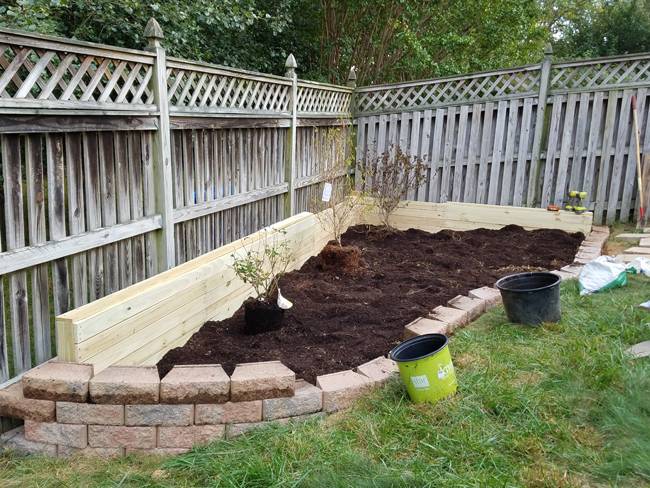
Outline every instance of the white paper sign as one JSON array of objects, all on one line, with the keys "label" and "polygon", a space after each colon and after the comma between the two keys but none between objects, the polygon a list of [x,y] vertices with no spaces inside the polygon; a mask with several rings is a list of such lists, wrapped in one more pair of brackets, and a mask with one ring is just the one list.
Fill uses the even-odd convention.
[{"label": "white paper sign", "polygon": [[330,183],[325,183],[323,189],[322,197],[322,201],[327,202],[329,202],[331,198],[332,190],[332,184]]}]

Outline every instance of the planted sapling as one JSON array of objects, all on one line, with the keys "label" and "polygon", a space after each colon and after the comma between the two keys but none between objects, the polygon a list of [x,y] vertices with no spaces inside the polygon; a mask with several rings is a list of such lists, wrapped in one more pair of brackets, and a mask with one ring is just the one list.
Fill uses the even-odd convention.
[{"label": "planted sapling", "polygon": [[398,146],[391,146],[389,150],[367,161],[363,171],[364,181],[366,182],[368,195],[374,198],[374,203],[377,208],[380,219],[386,230],[394,230],[390,222],[390,218],[401,202],[409,192],[413,192],[420,187],[426,177],[426,168],[421,158],[406,153]]},{"label": "planted sapling", "polygon": [[354,217],[364,204],[363,195],[359,192],[354,191],[355,183],[350,171],[354,166],[354,157],[350,149],[353,141],[349,138],[351,133],[343,123],[340,127],[328,130],[326,137],[328,151],[323,156],[323,166],[320,171],[323,178],[323,191],[315,196],[310,203],[310,209],[315,215],[321,226],[331,237],[330,241],[320,254],[320,261],[323,269],[332,269],[349,273],[359,268],[361,260],[361,250],[355,246],[342,246],[342,235],[350,223],[354,221]]},{"label": "planted sapling", "polygon": [[281,328],[284,310],[291,307],[291,303],[281,296],[278,285],[281,277],[286,271],[292,259],[290,244],[285,240],[278,242],[277,236],[268,236],[260,240],[260,248],[256,250],[245,250],[241,255],[233,254],[232,268],[237,276],[244,282],[251,285],[255,294],[244,303],[246,328],[246,333],[253,334]]}]

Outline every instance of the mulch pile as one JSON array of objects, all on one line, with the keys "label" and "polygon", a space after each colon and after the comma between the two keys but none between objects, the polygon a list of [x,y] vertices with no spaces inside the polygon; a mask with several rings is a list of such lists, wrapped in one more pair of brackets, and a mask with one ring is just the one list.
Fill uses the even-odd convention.
[{"label": "mulch pile", "polygon": [[456,296],[485,285],[492,286],[498,278],[511,273],[558,268],[572,262],[577,249],[584,237],[581,233],[570,234],[555,230],[527,231],[518,226],[511,225],[498,230],[479,229],[465,232],[443,231],[433,234],[414,229],[388,233],[377,227],[354,226],[343,235],[343,244],[361,248],[362,267],[351,273],[338,271],[330,265],[323,267],[318,256],[310,258],[301,268],[284,276],[280,283],[282,294],[294,303],[294,307],[286,312],[282,329],[253,336],[243,334],[243,309],[239,310],[232,318],[219,322],[208,322],[182,347],[171,350],[157,364],[162,377],[176,364],[201,364],[220,363],[229,375],[237,363],[258,361],[279,360],[307,381],[314,383],[316,376],[352,368],[387,352],[402,339],[404,325]]}]

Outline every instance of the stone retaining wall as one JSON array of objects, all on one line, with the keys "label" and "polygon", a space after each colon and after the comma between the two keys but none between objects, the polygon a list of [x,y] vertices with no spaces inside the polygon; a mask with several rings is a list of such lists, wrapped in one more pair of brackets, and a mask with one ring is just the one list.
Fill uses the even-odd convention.
[{"label": "stone retaining wall", "polygon": [[[240,364],[229,377],[219,365],[175,366],[163,379],[159,378],[156,368],[112,366],[94,376],[92,365],[63,362],[52,360],[25,373],[21,380],[0,391],[0,415],[24,419],[24,425],[1,436],[0,440],[5,447],[22,452],[66,457],[73,454],[94,455],[105,457],[140,452],[165,455],[182,453],[194,446],[218,439],[234,437],[259,426],[309,419],[346,408],[358,397],[397,374],[396,363],[384,357],[379,357],[352,370],[319,376],[315,386],[296,378],[295,373],[278,361]],[[464,326],[501,301],[498,289],[482,287],[448,301],[448,305],[435,307],[427,317],[420,317],[405,326],[404,338],[431,333],[453,334],[454,330]],[[609,233],[607,229],[596,227],[580,246],[574,264],[555,271],[562,279],[575,278],[583,263],[599,256]]]}]

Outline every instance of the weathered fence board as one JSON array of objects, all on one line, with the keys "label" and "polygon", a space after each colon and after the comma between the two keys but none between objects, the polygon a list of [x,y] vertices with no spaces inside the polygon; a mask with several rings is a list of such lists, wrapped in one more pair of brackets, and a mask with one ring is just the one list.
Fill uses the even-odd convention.
[{"label": "weathered fence board", "polygon": [[[637,209],[636,168],[631,120],[631,96],[637,96],[641,141],[649,133],[648,124],[650,73],[650,53],[554,64],[548,54],[542,64],[512,69],[432,80],[365,87],[356,91],[358,152],[359,168],[369,165],[396,140],[389,135],[408,133],[414,127],[421,131],[416,139],[426,142],[428,151],[423,151],[411,142],[399,140],[402,149],[414,156],[422,156],[428,167],[428,177],[417,193],[431,202],[453,201],[510,205],[545,206],[550,204],[565,205],[569,190],[582,190],[588,193],[587,206],[593,210],[595,222],[629,221]],[[418,121],[433,119],[426,129]],[[650,150],[643,144],[643,155]]]},{"label": "weathered fence board", "polygon": [[342,127],[350,134],[352,88],[296,79],[294,69],[290,76],[277,76],[166,57],[159,31],[152,22],[145,31],[147,52],[0,29],[0,202],[3,208],[0,226],[0,383],[57,354],[52,348],[53,316],[84,305],[153,276],[176,264],[183,263],[285,218],[290,210],[304,210],[321,190],[329,156],[327,134]]}]

